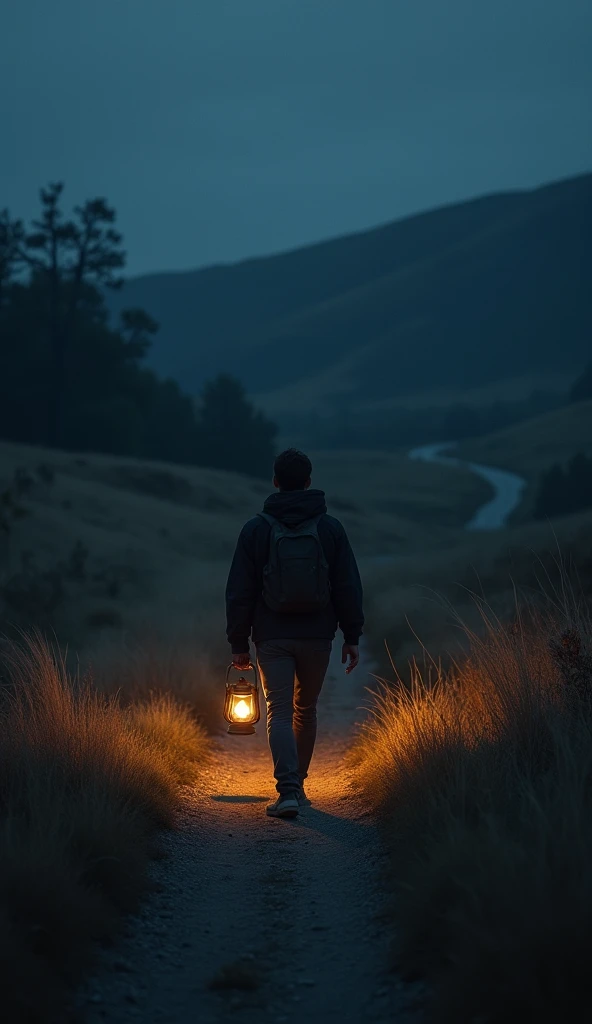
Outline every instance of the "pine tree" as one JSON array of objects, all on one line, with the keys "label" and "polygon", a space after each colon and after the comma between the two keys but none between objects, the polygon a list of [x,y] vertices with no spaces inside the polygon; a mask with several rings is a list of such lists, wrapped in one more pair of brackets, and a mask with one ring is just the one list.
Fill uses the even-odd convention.
[{"label": "pine tree", "polygon": [[197,441],[195,402],[174,382],[161,380],[142,364],[158,324],[141,309],[122,310],[120,327],[110,326],[103,288],[117,285],[124,258],[120,236],[114,228],[115,213],[102,198],[91,200],[76,209],[70,220],[61,213],[62,185],[51,185],[42,191],[42,213],[28,230],[6,210],[0,212],[0,437],[13,441],[190,463],[195,460]]},{"label": "pine tree", "polygon": [[48,440],[51,445],[58,446],[63,441],[68,372],[69,351],[78,313],[87,298],[96,299],[96,286],[118,287],[121,282],[115,273],[124,266],[125,256],[121,248],[121,236],[112,226],[116,215],[103,198],[89,200],[81,207],[76,207],[73,219],[65,220],[60,205],[63,183],[53,183],[40,191],[42,209],[40,219],[33,223],[34,230],[19,239],[18,258],[29,266],[36,279],[43,284],[47,303],[47,324],[51,355],[51,377],[48,408]]}]

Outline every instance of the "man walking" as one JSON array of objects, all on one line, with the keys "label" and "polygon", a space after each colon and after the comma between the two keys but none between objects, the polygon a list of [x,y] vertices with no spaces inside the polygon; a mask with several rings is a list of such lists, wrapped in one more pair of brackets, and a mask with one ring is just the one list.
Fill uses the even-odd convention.
[{"label": "man walking", "polygon": [[226,589],[227,635],[232,648],[233,665],[239,669],[250,665],[249,638],[254,641],[267,708],[267,725],[278,798],[266,808],[268,816],[295,817],[301,805],[309,804],[304,788],[316,738],[316,707],[327,669],[333,640],[338,625],[343,634],[342,662],[349,674],[359,663],[359,638],[363,628],[362,587],[356,562],[342,523],[327,514],[324,491],[311,488],[311,461],[302,452],[291,448],[277,457],[274,467],[275,492],[265,502],[263,512],[245,524],[239,537]]}]

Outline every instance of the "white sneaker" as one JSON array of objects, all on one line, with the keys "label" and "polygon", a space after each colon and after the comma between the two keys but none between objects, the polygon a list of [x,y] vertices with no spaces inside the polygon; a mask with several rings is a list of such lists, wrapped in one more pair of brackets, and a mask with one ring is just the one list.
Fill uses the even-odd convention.
[{"label": "white sneaker", "polygon": [[266,811],[268,816],[283,818],[293,818],[297,816],[299,811],[299,803],[296,795],[284,796],[280,795],[277,800],[267,806]]}]

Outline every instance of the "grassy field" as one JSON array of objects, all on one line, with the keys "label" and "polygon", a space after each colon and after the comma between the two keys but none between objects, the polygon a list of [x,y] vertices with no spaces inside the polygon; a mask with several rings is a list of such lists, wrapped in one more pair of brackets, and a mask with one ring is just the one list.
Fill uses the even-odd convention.
[{"label": "grassy field", "polygon": [[[117,686],[135,693],[147,678],[199,706],[211,726],[218,715],[211,698],[227,657],[223,609],[225,579],[235,540],[242,523],[260,508],[271,486],[236,474],[97,456],[78,456],[6,444],[0,446],[0,486],[14,487],[15,472],[28,478],[25,490],[19,500],[25,515],[10,520],[8,534],[0,535],[0,587],[4,622],[52,629],[92,667],[98,680],[117,680]],[[488,496],[487,486],[466,470],[426,464],[386,453],[366,452],[314,452],[314,483],[326,489],[330,508],[345,524],[358,557],[365,585],[369,641],[382,659],[384,638],[402,661],[419,649],[407,621],[437,653],[451,644],[450,618],[436,592],[471,610],[466,591],[483,589],[501,607],[512,599],[511,578],[532,579],[533,552],[552,553],[556,540],[549,524],[532,524],[489,535],[467,534],[457,529]],[[583,515],[557,524],[559,542],[585,560],[591,556],[590,517]]]},{"label": "grassy field", "polygon": [[0,572],[4,622],[56,629],[59,637],[78,650],[93,649],[116,637],[146,641],[152,647],[166,635],[167,642],[181,647],[184,636],[191,635],[194,643],[210,633],[213,615],[219,629],[220,615],[213,612],[223,595],[223,577],[217,567],[228,562],[241,523],[259,508],[268,489],[261,483],[237,476],[94,456],[84,457],[3,444],[0,448],[0,481],[14,493],[16,477],[27,476],[27,485],[17,501],[24,515],[10,518],[7,533],[0,537]]},{"label": "grassy field", "polygon": [[466,648],[464,633],[457,628],[456,614],[460,613],[474,628],[478,626],[479,616],[474,603],[474,595],[485,598],[503,620],[513,616],[516,591],[528,595],[536,591],[549,575],[556,573],[558,561],[577,568],[583,588],[592,596],[592,513],[582,513],[551,523],[527,523],[492,533],[459,533],[446,547],[424,552],[412,551],[392,562],[383,564],[368,563],[364,567],[368,629],[367,636],[378,665],[384,665],[385,641],[403,674],[410,659],[430,656],[448,663]]},{"label": "grassy field", "polygon": [[[116,933],[122,913],[134,907],[141,894],[156,829],[170,822],[181,784],[208,754],[207,732],[221,728],[220,694],[228,651],[224,636],[223,593],[228,565],[240,525],[260,508],[270,485],[233,474],[99,456],[81,456],[2,444],[0,450],[0,618],[11,637],[0,644],[3,726],[0,753],[4,769],[0,808],[0,858],[3,867],[0,897],[0,940],[5,956],[5,1001],[14,1020],[44,1021],[91,957],[94,941]],[[469,591],[483,589],[502,618],[513,616],[512,576],[532,587],[553,563],[557,541],[567,561],[573,552],[588,579],[592,576],[592,516],[561,520],[554,534],[548,524],[524,526],[490,535],[466,534],[459,528],[488,493],[472,474],[372,452],[315,453],[315,484],[326,489],[331,510],[344,521],[358,554],[366,591],[367,637],[380,671],[386,671],[385,637],[402,675],[408,658],[429,648],[436,660],[458,660],[467,647],[447,602],[453,599],[473,627],[479,620]],[[372,749],[382,758],[396,707],[383,703],[376,731],[365,738],[364,777],[370,781]],[[68,668],[39,640],[14,648],[16,630],[33,624],[69,646]],[[424,701],[425,693],[416,689],[413,701]],[[380,795],[381,814],[391,797]]]},{"label": "grassy field", "polygon": [[509,626],[502,626],[486,607],[481,608],[486,630],[468,631],[469,655],[445,676],[432,664],[430,674],[415,673],[411,691],[395,681],[385,685],[354,753],[358,781],[382,823],[392,868],[392,901],[384,916],[393,918],[396,967],[409,976],[428,979],[429,1020],[437,1024],[576,1021],[590,994],[588,951],[592,903],[588,866],[592,855],[591,804],[592,782],[591,729],[592,664],[590,622],[574,600],[564,576],[557,592],[566,599],[562,605],[553,600],[544,613],[519,606]]},{"label": "grassy field", "polygon": [[[384,412],[405,412],[421,410],[447,409],[457,404],[478,409],[492,405],[497,402],[508,403],[526,401],[533,391],[541,391],[549,395],[566,395],[574,381],[574,370],[564,372],[532,372],[498,380],[474,387],[424,388],[423,380],[419,380],[420,390],[416,391],[410,386],[409,392],[377,398],[371,389],[356,399],[355,406],[357,414]],[[351,386],[347,361],[343,360],[340,373],[333,367],[311,379],[289,383],[276,390],[256,395],[256,404],[282,423],[287,409],[300,411],[305,418],[317,407],[326,408],[328,404],[337,400],[347,401]]]},{"label": "grassy field", "polygon": [[315,480],[326,491],[329,509],[344,522],[356,551],[361,555],[398,554],[402,551],[419,548],[428,543],[437,545],[448,541],[450,530],[461,528],[471,517],[473,511],[490,497],[489,485],[461,466],[451,475],[446,467],[428,463],[429,473],[418,471],[414,461],[404,455],[362,450],[312,452]]},{"label": "grassy field", "polygon": [[[0,487],[11,500],[2,506],[7,528],[0,535],[0,586],[4,622],[54,629],[76,649],[97,648],[125,633],[128,638],[141,638],[153,649],[162,637],[179,651],[206,640],[217,656],[224,650],[223,593],[227,569],[241,525],[260,509],[271,485],[236,474],[97,456],[80,456],[6,444],[0,444]],[[465,470],[454,472],[393,456],[364,453],[318,454],[314,483],[327,489],[331,510],[344,521],[357,554],[362,558],[442,546],[487,495],[487,488]]]}]

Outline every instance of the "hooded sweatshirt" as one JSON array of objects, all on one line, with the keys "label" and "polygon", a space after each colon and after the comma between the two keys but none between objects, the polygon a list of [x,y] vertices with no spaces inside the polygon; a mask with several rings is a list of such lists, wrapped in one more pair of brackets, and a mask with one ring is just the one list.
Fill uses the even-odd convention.
[{"label": "hooded sweatshirt", "polygon": [[312,613],[290,614],[272,611],[263,601],[263,570],[268,561],[271,525],[259,515],[247,522],[240,534],[230,571],[226,591],[227,635],[234,654],[249,652],[249,637],[255,643],[278,639],[333,639],[338,627],[342,630],[345,643],[357,645],[363,629],[362,586],[356,561],[343,526],[338,520],[328,515],[324,492],[316,489],[276,492],[266,500],[263,511],[291,527],[318,516],[318,534],[329,568],[331,600],[328,606]]}]

